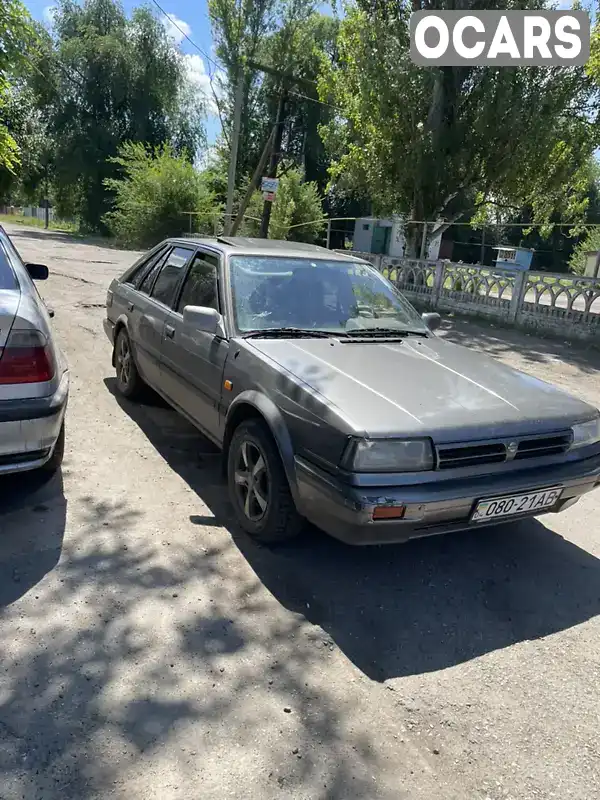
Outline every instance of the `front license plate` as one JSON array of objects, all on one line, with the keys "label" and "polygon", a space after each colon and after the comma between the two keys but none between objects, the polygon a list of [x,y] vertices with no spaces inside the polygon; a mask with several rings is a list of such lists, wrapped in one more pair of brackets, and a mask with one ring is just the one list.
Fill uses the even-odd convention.
[{"label": "front license plate", "polygon": [[479,502],[471,518],[471,522],[479,522],[502,517],[507,517],[525,513],[541,511],[554,505],[562,493],[562,488],[552,488],[541,491],[526,494],[483,500]]}]

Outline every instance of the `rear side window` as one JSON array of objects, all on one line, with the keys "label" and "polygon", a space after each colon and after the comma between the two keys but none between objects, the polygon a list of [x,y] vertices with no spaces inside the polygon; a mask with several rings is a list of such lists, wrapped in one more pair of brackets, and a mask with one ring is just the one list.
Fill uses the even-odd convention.
[{"label": "rear side window", "polygon": [[9,260],[4,246],[4,242],[0,238],[0,290],[13,290],[18,289],[18,284],[13,270]]},{"label": "rear side window", "polygon": [[152,297],[168,306],[172,306],[175,298],[175,293],[183,269],[192,255],[193,251],[189,249],[180,247],[174,247],[159,274],[152,291]]},{"label": "rear side window", "polygon": [[167,249],[166,247],[162,247],[136,267],[130,270],[130,272],[122,279],[124,284],[131,285],[138,289],[141,283],[144,278],[160,258],[165,255]]},{"label": "rear side window", "polygon": [[155,279],[166,259],[169,251],[165,250],[166,251],[161,251],[156,260],[153,259],[151,264],[149,264],[140,279],[139,283],[136,287],[141,293],[150,294]]}]

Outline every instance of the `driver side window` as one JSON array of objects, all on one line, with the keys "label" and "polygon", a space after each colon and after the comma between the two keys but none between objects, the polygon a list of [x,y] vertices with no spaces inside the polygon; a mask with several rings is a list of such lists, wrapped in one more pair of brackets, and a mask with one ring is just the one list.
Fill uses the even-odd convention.
[{"label": "driver side window", "polygon": [[198,252],[195,256],[185,279],[178,304],[177,311],[181,314],[186,306],[199,306],[212,308],[220,312],[220,306],[218,292],[218,258],[206,253]]}]

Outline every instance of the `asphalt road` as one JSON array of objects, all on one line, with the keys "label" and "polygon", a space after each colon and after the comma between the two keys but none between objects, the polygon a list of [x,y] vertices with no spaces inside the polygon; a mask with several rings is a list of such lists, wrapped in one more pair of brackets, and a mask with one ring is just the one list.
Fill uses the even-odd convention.
[{"label": "asphalt road", "polygon": [[[0,480],[0,799],[5,800],[177,799],[410,800],[515,800],[599,797],[600,778],[600,491],[564,514],[501,529],[435,538],[397,547],[352,549],[320,535],[278,552],[256,547],[233,527],[214,447],[162,404],[133,405],[115,397],[109,345],[101,329],[106,286],[136,255],[71,241],[60,235],[16,229],[14,241],[27,259],[49,263],[53,276],[39,288],[56,313],[55,327],[73,371],[63,475],[44,485],[30,476]],[[569,388],[600,406],[599,359],[594,353],[497,329],[456,323],[444,334]]]}]

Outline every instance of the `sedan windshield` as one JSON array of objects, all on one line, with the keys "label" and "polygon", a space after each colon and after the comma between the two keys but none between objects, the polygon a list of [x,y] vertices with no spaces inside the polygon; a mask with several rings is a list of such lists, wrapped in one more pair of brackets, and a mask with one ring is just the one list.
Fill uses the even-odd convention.
[{"label": "sedan windshield", "polygon": [[367,332],[378,333],[383,336],[409,332],[425,333],[426,329],[419,315],[406,299],[378,272],[368,264],[344,261],[240,255],[231,257],[230,266],[236,326],[240,332],[268,330],[275,328],[290,328],[330,332],[334,334],[349,334]]}]

